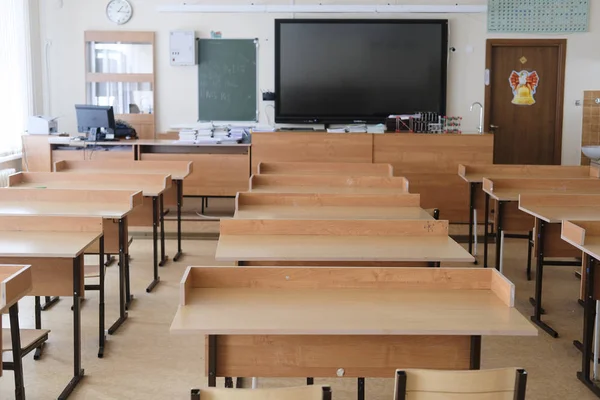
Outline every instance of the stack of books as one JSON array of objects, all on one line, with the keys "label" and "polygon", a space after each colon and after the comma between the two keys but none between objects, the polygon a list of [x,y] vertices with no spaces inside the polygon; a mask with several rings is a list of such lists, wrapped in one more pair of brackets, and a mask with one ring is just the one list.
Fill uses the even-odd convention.
[{"label": "stack of books", "polygon": [[197,136],[197,131],[195,130],[187,129],[183,129],[179,131],[179,141],[186,142],[193,142],[196,140]]}]

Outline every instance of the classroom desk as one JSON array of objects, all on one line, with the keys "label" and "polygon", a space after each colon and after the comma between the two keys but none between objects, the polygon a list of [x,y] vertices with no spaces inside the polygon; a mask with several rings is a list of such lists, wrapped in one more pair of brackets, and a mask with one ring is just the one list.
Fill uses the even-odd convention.
[{"label": "classroom desk", "polygon": [[[483,190],[486,194],[486,216],[488,215],[490,197],[497,202],[496,213],[496,268],[501,270],[502,254],[502,243],[504,235],[504,230],[511,231],[529,231],[529,241],[532,241],[532,229],[535,223],[534,217],[519,210],[518,205],[519,196],[527,194],[554,194],[559,193],[582,194],[600,194],[600,179],[594,178],[565,179],[527,178],[516,179],[500,178],[492,180],[483,178]],[[487,261],[488,235],[484,235],[484,267],[487,267]],[[487,232],[489,222],[487,216],[485,222],[485,228]],[[530,262],[532,258],[528,258],[528,280],[529,278]],[[567,264],[563,263],[560,265],[573,265],[573,263]],[[510,235],[513,237],[522,235]]]},{"label": "classroom desk", "polygon": [[357,163],[329,162],[259,162],[257,169],[259,175],[270,175],[274,174],[283,175],[313,175],[317,174],[328,175],[373,176],[384,176],[393,177],[393,167],[389,164]]},{"label": "classroom desk", "polygon": [[[0,332],[2,332],[2,321],[1,314],[8,312],[10,320],[10,328],[11,340],[13,351],[13,360],[11,368],[14,372],[15,378],[15,400],[25,400],[25,392],[23,378],[23,372],[21,352],[21,343],[18,313],[18,301],[29,293],[32,288],[32,278],[30,266],[12,265],[0,265]],[[2,357],[0,357],[0,376],[2,376],[3,366]],[[0,354],[2,349],[2,334],[0,334]]]},{"label": "classroom desk", "polygon": [[303,193],[297,194],[261,193],[247,192],[238,194],[236,198],[236,209],[234,218],[243,219],[348,219],[400,219],[429,220],[434,219],[428,212],[419,207],[421,195],[415,194],[383,195],[358,195]]},{"label": "classroom desk", "polygon": [[[582,277],[585,281],[584,294],[584,310],[582,352],[582,370],[576,374],[578,379],[584,383],[596,396],[600,397],[600,387],[595,383],[599,376],[598,358],[600,343],[598,339],[598,310],[600,306],[598,302],[599,298],[596,293],[596,280],[598,264],[600,257],[600,221],[581,221],[573,222],[564,220],[562,224],[562,239],[584,252],[587,256],[587,260]],[[589,366],[592,359],[593,369]],[[594,333],[596,328],[596,341]]]},{"label": "classroom desk", "polygon": [[[470,211],[469,224],[469,252],[477,256],[476,247],[477,243],[476,239],[477,235],[477,197],[478,189],[482,187],[483,179],[487,178],[492,180],[496,179],[545,178],[555,179],[560,178],[600,178],[600,169],[592,166],[567,166],[545,165],[515,165],[493,164],[459,164],[458,169],[458,175],[469,184],[469,207]],[[489,217],[489,210],[485,212],[485,218]],[[486,230],[485,235],[488,234]]]},{"label": "classroom desk", "polygon": [[457,243],[448,236],[448,222],[431,220],[296,220],[273,219],[253,220],[231,219],[221,221],[220,235],[215,258],[219,261],[232,261],[242,265],[310,265],[327,266],[344,265],[423,266],[433,262],[466,262],[473,261],[473,257]]},{"label": "classroom desk", "polygon": [[[160,200],[167,189],[171,187],[172,180],[171,176],[160,174],[124,174],[112,175],[104,173],[98,174],[94,173],[78,174],[46,173],[28,173],[20,172],[9,177],[9,187],[67,189],[94,190],[111,190],[142,191],[144,197],[151,197],[153,206],[153,266],[154,278],[147,288],[146,292],[151,292],[160,280],[158,273],[158,236],[159,216],[163,215],[163,211],[159,206]],[[128,303],[131,298],[128,267],[126,262],[126,298]],[[164,236],[161,234],[161,248],[164,248]]]},{"label": "classroom desk", "polygon": [[[81,317],[80,300],[84,290],[83,267],[83,254],[86,248],[100,239],[100,255],[99,260],[101,275],[100,310],[104,307],[103,272],[103,247],[102,218],[17,216],[0,216],[0,264],[31,264],[32,276],[32,289],[30,295],[37,296],[73,296],[74,368],[74,375],[58,398],[62,400],[68,397],[84,376],[84,371],[81,365]],[[105,342],[103,320],[100,318],[99,335],[99,357],[102,356]]]},{"label": "classroom desk", "polygon": [[581,257],[581,251],[565,242],[561,238],[561,220],[582,221],[600,220],[600,195],[560,194],[525,194],[520,196],[519,205],[519,210],[531,215],[535,218],[536,234],[536,251],[537,256],[536,271],[536,282],[535,297],[530,300],[534,306],[534,315],[531,320],[553,337],[558,337],[558,333],[540,319],[543,312],[541,305],[542,299],[543,271],[544,265],[565,265],[561,262],[547,262],[544,257],[570,257],[574,258]]},{"label": "classroom desk", "polygon": [[170,329],[172,334],[195,334],[207,341],[206,369],[209,386],[215,386],[217,377],[359,377],[359,399],[364,398],[364,377],[392,378],[397,367],[466,370],[480,368],[482,336],[537,336],[537,331],[514,307],[514,285],[493,269],[369,268],[361,267],[313,268],[304,266],[295,268],[286,267],[256,268],[188,267],[180,285],[180,304]]},{"label": "classroom desk", "polygon": [[[140,206],[142,201],[142,192],[91,190],[80,190],[40,189],[36,190],[21,188],[5,188],[0,190],[0,216],[40,216],[73,217],[99,217],[103,219],[104,252],[111,254],[119,253],[119,317],[108,330],[108,334],[114,334],[127,318],[126,304],[128,253],[127,217],[135,207]],[[40,299],[36,298],[36,328],[41,330],[41,310],[51,306],[57,299],[49,301],[43,309],[38,303]],[[116,233],[113,225],[117,225]],[[90,248],[85,251],[89,252]]]},{"label": "classroom desk", "polygon": [[[54,172],[108,173],[118,174],[123,173],[144,173],[151,174],[170,175],[176,187],[177,223],[177,236],[178,250],[173,259],[176,263],[182,254],[181,239],[181,210],[183,202],[183,189],[184,180],[192,174],[193,170],[193,163],[185,161],[113,161],[109,162],[101,161],[57,161],[54,166]],[[167,260],[165,253],[164,240],[164,215],[161,214],[161,261],[159,265],[163,266]],[[164,196],[160,198],[160,209],[164,210]]]},{"label": "classroom desk", "polygon": [[250,179],[250,192],[265,193],[327,193],[350,194],[389,194],[408,193],[409,187],[408,179],[401,177],[356,176],[331,175],[253,175]]}]

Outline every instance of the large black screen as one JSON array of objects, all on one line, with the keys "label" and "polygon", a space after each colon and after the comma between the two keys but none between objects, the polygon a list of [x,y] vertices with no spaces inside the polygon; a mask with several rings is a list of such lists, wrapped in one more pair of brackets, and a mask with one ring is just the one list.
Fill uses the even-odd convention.
[{"label": "large black screen", "polygon": [[330,123],[381,122],[390,114],[406,114],[424,111],[431,111],[446,114],[447,20],[276,20],[275,68],[276,104],[276,122]]}]

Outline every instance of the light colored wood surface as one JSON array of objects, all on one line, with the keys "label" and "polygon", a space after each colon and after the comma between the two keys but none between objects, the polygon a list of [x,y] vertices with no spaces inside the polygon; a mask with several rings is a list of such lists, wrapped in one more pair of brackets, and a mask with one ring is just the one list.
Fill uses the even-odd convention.
[{"label": "light colored wood surface", "polygon": [[[21,348],[26,348],[33,344],[38,340],[51,332],[50,330],[46,330],[42,329],[38,330],[34,329],[20,329]],[[2,343],[2,352],[12,352],[12,345],[10,329],[2,329],[2,340],[0,343]]]},{"label": "light colored wood surface", "polygon": [[[528,232],[533,229],[535,222],[534,217],[520,210],[519,210],[518,202],[514,201],[508,201],[503,204],[502,219],[502,230],[506,232]],[[498,227],[498,219],[500,214],[497,211],[494,215],[494,222]],[[495,204],[495,209],[497,210],[499,206]]]},{"label": "light colored wood surface", "polygon": [[[66,160],[73,161],[108,161],[112,162],[117,161],[126,161],[135,159],[135,152],[134,154],[135,147],[130,147],[127,152],[122,150],[116,151],[107,151],[103,149],[89,149],[87,145],[78,146],[78,150],[70,150],[52,149],[51,154],[51,169],[48,171],[39,171],[42,172],[51,172],[54,168],[53,166],[55,162]],[[30,171],[34,173],[38,171]]]},{"label": "light colored wood surface", "polygon": [[357,219],[386,219],[433,220],[431,214],[419,207],[362,207],[352,206],[350,207],[342,206],[243,206],[237,209],[233,218],[242,219]]},{"label": "light colored wood surface", "polygon": [[76,216],[83,217],[87,216],[109,218],[121,218],[125,216],[142,203],[143,196],[141,191],[105,190],[75,190],[47,189],[34,190],[23,188],[0,188],[0,215],[62,216]]},{"label": "light colored wood surface", "polygon": [[408,193],[409,189],[409,183],[407,179],[402,177],[342,176],[332,175],[253,175],[250,179],[250,191],[261,193],[327,193],[350,194],[393,194]]},{"label": "light colored wood surface", "polygon": [[[326,280],[316,288],[297,287],[306,285],[293,282],[293,277],[272,268],[267,269],[258,267],[258,275],[264,278],[270,271],[278,287],[264,287],[268,278],[264,279],[262,287],[230,287],[229,282],[222,288],[217,281],[213,288],[190,288],[183,284],[181,290],[188,290],[185,296],[186,306],[180,306],[171,326],[171,332],[193,332],[201,334],[270,335],[469,335],[512,335],[535,336],[538,332],[517,310],[508,306],[492,289],[473,289],[469,282],[463,290],[455,282],[449,289],[440,283],[426,279],[432,276],[428,270],[392,268],[375,270],[381,280],[376,287],[357,287],[353,282],[347,287],[339,287],[339,283],[329,287]],[[333,276],[339,271],[346,280],[352,272],[363,277],[374,269],[359,268],[348,271],[342,269],[327,269]],[[289,272],[310,281],[311,269],[291,268]],[[453,272],[465,279],[466,270],[439,272],[442,279],[451,280]],[[231,278],[237,280],[238,268],[228,268],[216,273],[222,278],[228,271]],[[210,274],[209,268],[203,267],[202,274]],[[482,274],[477,270],[475,279],[480,279]],[[246,277],[253,279],[251,273],[247,272]],[[324,277],[323,272],[317,272],[317,276]],[[487,274],[489,286],[492,275]]]},{"label": "light colored wood surface", "polygon": [[250,153],[240,154],[212,154],[176,153],[172,154],[166,153],[142,153],[140,157],[141,161],[152,161],[156,162],[184,160],[193,162],[194,167],[194,171],[186,178],[184,186],[184,194],[190,196],[235,196],[238,192],[247,191],[249,187],[248,180],[250,176]]},{"label": "light colored wood surface", "polygon": [[568,166],[546,165],[515,165],[493,164],[460,164],[458,168],[458,175],[467,182],[474,182],[478,183],[483,182],[483,178],[493,179],[508,179],[537,178],[543,179],[576,178],[600,178],[600,171],[597,167],[583,166]]},{"label": "light colored wood surface", "polygon": [[0,232],[0,257],[39,257],[72,258],[82,253],[91,244],[99,238],[102,234],[101,232],[78,232],[52,231],[48,230],[46,231],[4,231]]},{"label": "light colored wood surface", "polygon": [[373,134],[329,134],[322,132],[252,132],[252,174],[257,173],[259,162],[344,162],[373,163]]},{"label": "light colored wood surface", "polygon": [[469,221],[469,192],[468,187],[456,173],[459,164],[486,163],[492,163],[493,157],[493,135],[457,135],[451,134],[439,135],[417,134],[387,134],[374,136],[373,162],[378,163],[388,163],[394,166],[394,175],[406,177],[410,181],[411,192],[421,193],[421,207],[426,208],[440,208],[440,218],[449,220],[454,223]]},{"label": "light colored wood surface", "polygon": [[585,253],[597,259],[600,259],[600,221],[568,221],[564,220],[562,224],[562,229],[561,238]]},{"label": "light colored wood surface", "polygon": [[171,176],[159,174],[114,174],[98,173],[80,174],[48,173],[24,173],[22,172],[9,176],[9,187],[38,188],[69,189],[92,190],[122,190],[133,191],[142,190],[144,196],[157,196],[172,186],[172,181]]},{"label": "light colored wood surface", "polygon": [[23,149],[22,164],[22,170],[30,172],[50,172],[52,169],[50,144],[49,144],[47,135],[23,135],[22,138]]},{"label": "light colored wood surface", "polygon": [[177,180],[183,180],[189,176],[193,171],[193,163],[186,161],[115,161],[108,163],[100,161],[56,161],[53,168],[57,172],[71,172],[94,173],[110,173],[115,174],[124,173],[128,174],[141,173],[165,175],[171,175],[172,179]]},{"label": "light colored wood surface", "polygon": [[312,385],[308,386],[290,388],[254,389],[241,389],[233,390],[229,389],[213,388],[201,389],[199,397],[203,400],[323,400],[323,386]]},{"label": "light colored wood surface", "polygon": [[32,272],[30,266],[24,265],[0,265],[0,313],[8,312],[8,309],[31,291],[32,287]]},{"label": "light colored wood surface", "polygon": [[[457,399],[464,400],[515,400],[517,368],[503,368],[503,369],[468,371],[445,371],[422,369],[402,369],[406,376],[406,400],[444,400]],[[395,396],[398,391],[397,384],[395,390]]]},{"label": "light colored wood surface", "polygon": [[259,220],[253,219],[249,220],[239,219],[222,219],[220,225],[220,235],[279,235],[284,236],[288,235],[299,236],[342,236],[346,237],[359,236],[363,237],[376,236],[438,237],[448,237],[448,221],[424,220],[318,220],[303,219],[295,220],[271,219]]},{"label": "light colored wood surface", "polygon": [[549,179],[535,178],[513,179],[492,179],[483,178],[483,188],[484,192],[488,193],[492,199],[503,201],[518,201],[520,194],[543,194],[547,193],[551,194],[558,193],[585,194],[600,194],[600,179],[593,178],[567,179]]},{"label": "light colored wood surface", "polygon": [[559,223],[563,220],[583,221],[590,220],[600,220],[600,194],[596,195],[590,194],[583,195],[579,194],[522,194],[519,198],[519,209],[538,218],[550,223]]},{"label": "light colored wood surface", "polygon": [[357,163],[323,162],[259,162],[257,173],[260,174],[307,175],[321,174],[328,175],[367,176],[393,176],[393,167],[389,164]]},{"label": "light colored wood surface", "polygon": [[328,207],[332,206],[355,207],[372,207],[385,208],[389,211],[395,207],[420,207],[420,194],[391,194],[387,195],[379,194],[347,194],[325,193],[265,193],[243,192],[236,195],[236,210],[242,210],[249,206],[287,206],[310,207]]},{"label": "light colored wood surface", "polygon": [[[339,369],[343,369],[345,378],[391,378],[399,364],[408,368],[427,368],[461,370],[470,368],[470,336],[426,336],[414,335],[406,336],[384,335],[219,335],[217,341],[217,377],[257,375],[263,377],[303,377],[307,376],[335,378]],[[352,391],[352,399],[356,397],[355,387]],[[387,393],[389,397],[391,390]]]}]

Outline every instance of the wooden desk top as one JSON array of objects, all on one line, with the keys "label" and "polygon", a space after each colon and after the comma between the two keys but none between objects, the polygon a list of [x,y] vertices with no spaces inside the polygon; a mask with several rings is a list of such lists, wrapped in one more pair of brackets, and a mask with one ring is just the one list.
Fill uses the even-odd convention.
[{"label": "wooden desk top", "polygon": [[138,145],[149,146],[170,146],[193,147],[251,147],[251,144],[247,144],[241,143],[242,144],[233,143],[215,144],[209,143],[205,144],[199,143],[200,144],[182,142],[171,139],[140,139],[115,141],[95,142],[64,140],[68,138],[57,137],[53,136],[49,136],[48,143],[55,145],[74,146],[79,147],[102,146],[134,146]]},{"label": "wooden desk top", "polygon": [[191,174],[193,170],[192,162],[182,161],[144,161],[122,160],[112,160],[109,162],[97,160],[95,161],[68,161],[65,160],[54,163],[54,172],[89,173],[123,173],[128,174],[143,173],[148,174],[171,175],[173,180],[183,180]]},{"label": "wooden desk top", "polygon": [[58,232],[49,230],[45,231],[4,231],[0,232],[0,257],[62,258],[74,258],[84,252],[84,250],[102,236],[102,232]]},{"label": "wooden desk top", "polygon": [[33,173],[22,172],[9,176],[9,187],[30,188],[72,189],[89,190],[113,190],[142,191],[144,196],[154,197],[159,195],[172,186],[172,180],[171,176],[159,174],[113,174],[101,173],[69,174],[49,172],[37,172]]},{"label": "wooden desk top", "polygon": [[466,250],[448,236],[448,222],[431,220],[322,220],[298,219],[294,220],[276,219],[250,220],[242,219],[221,220],[220,229],[220,237],[215,258],[220,261],[385,261],[435,262],[440,261],[469,262],[475,260]]},{"label": "wooden desk top", "polygon": [[538,178],[508,179],[501,178],[492,180],[484,177],[483,182],[483,189],[485,193],[489,194],[491,198],[500,201],[518,201],[521,194],[550,194],[559,193],[582,194],[600,194],[600,179],[593,178],[569,179],[542,179]]},{"label": "wooden desk top", "polygon": [[[537,331],[526,318],[513,308],[514,286],[495,271],[478,269],[367,268],[311,268],[307,267],[285,268],[231,268],[189,267],[181,283],[181,304],[171,326],[171,332],[207,334],[262,335],[448,335],[512,335],[535,336]],[[468,275],[478,276],[470,283]]]},{"label": "wooden desk top", "polygon": [[349,163],[327,162],[322,163],[304,162],[262,162],[258,164],[258,174],[307,175],[321,174],[324,175],[369,176],[384,176],[393,177],[393,168],[390,164],[364,163]]},{"label": "wooden desk top", "polygon": [[597,260],[600,260],[600,221],[568,221],[564,220],[562,224],[562,231],[561,235],[562,239],[589,255],[593,257]]},{"label": "wooden desk top", "polygon": [[250,192],[267,193],[326,193],[349,194],[391,194],[408,193],[408,179],[401,177],[353,176],[331,175],[253,175],[250,179]]},{"label": "wooden desk top", "polygon": [[549,223],[559,223],[564,220],[579,221],[591,221],[600,220],[600,195],[560,194],[548,194],[540,195],[530,194],[520,195],[519,202],[519,208],[520,210]]},{"label": "wooden desk top", "polygon": [[382,195],[383,194],[348,194],[326,193],[269,193],[239,192],[236,197],[236,210],[241,210],[248,206],[284,206],[289,207],[293,206],[300,207],[374,207],[389,209],[399,207],[420,207],[420,195],[406,193]]},{"label": "wooden desk top", "polygon": [[218,244],[215,259],[219,261],[335,261],[423,262],[471,262],[475,259],[462,247],[449,237],[363,236],[278,235],[221,235]]},{"label": "wooden desk top", "polygon": [[23,188],[1,188],[0,193],[0,215],[62,216],[85,216],[120,219],[126,216],[136,207],[142,204],[143,200],[142,192],[83,190],[42,189],[34,190]]},{"label": "wooden desk top", "polygon": [[[4,313],[8,312],[8,309],[31,291],[32,287],[32,276],[30,266],[14,265],[0,265],[0,313]],[[2,341],[0,337],[0,343]]]},{"label": "wooden desk top", "polygon": [[432,220],[433,218],[430,214],[420,207],[364,207],[324,206],[320,207],[308,206],[243,206],[235,211],[234,218],[243,219],[342,219],[406,219],[415,220],[419,219]]},{"label": "wooden desk top", "polygon": [[470,183],[479,183],[483,182],[483,178],[495,179],[524,178],[538,178],[542,179],[547,178],[553,179],[562,178],[600,178],[600,171],[597,167],[583,166],[566,166],[544,165],[514,165],[492,164],[472,164],[466,165],[460,164],[458,168],[458,174],[461,178]]}]

